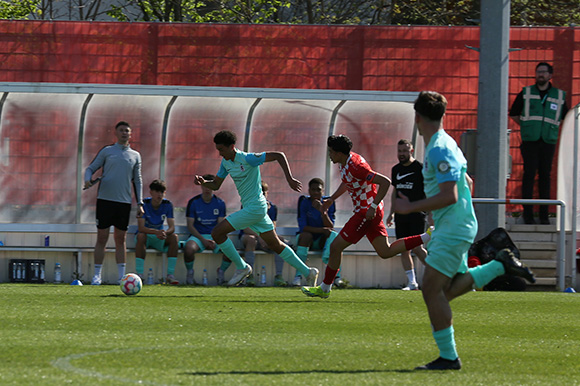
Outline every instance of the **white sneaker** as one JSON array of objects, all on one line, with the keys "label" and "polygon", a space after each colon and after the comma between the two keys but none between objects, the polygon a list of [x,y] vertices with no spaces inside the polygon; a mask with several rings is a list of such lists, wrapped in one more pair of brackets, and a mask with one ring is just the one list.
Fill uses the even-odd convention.
[{"label": "white sneaker", "polygon": [[179,285],[179,281],[175,279],[174,275],[170,275],[172,274],[168,275],[167,274],[166,280],[167,284],[174,285]]},{"label": "white sneaker", "polygon": [[307,278],[306,279],[306,286],[310,287],[315,286],[316,286],[316,284],[319,272],[317,268],[310,268],[310,272]]},{"label": "white sneaker", "polygon": [[415,290],[419,290],[419,287],[417,283],[411,283],[406,287],[402,288],[402,290],[406,291]]},{"label": "white sneaker", "polygon": [[190,271],[188,271],[186,277],[186,284],[191,285],[195,284],[194,277],[194,271],[192,270]]},{"label": "white sneaker", "polygon": [[92,278],[91,285],[101,285],[102,283],[101,277],[96,275]]},{"label": "white sneaker", "polygon": [[247,263],[246,268],[242,269],[237,269],[234,274],[232,278],[228,281],[228,286],[236,286],[240,284],[245,278],[252,274],[252,267],[248,264]]},{"label": "white sneaker", "polygon": [[295,286],[301,286],[301,283],[302,279],[301,275],[296,275],[298,276],[295,276],[292,282],[292,285]]}]

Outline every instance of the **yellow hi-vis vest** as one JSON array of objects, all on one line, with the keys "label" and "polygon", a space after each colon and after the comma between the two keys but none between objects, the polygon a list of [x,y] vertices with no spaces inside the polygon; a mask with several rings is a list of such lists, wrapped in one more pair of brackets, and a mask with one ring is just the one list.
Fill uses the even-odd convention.
[{"label": "yellow hi-vis vest", "polygon": [[565,92],[557,88],[551,87],[543,99],[540,96],[538,88],[535,85],[522,88],[524,104],[520,119],[521,137],[523,141],[537,141],[541,138],[545,143],[552,144],[556,144],[558,138],[560,121],[561,121],[562,109],[565,103]]}]

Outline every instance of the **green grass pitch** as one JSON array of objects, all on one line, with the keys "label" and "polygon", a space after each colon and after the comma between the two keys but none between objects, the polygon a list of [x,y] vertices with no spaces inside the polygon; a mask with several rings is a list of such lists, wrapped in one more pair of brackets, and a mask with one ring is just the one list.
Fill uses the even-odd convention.
[{"label": "green grass pitch", "polygon": [[241,288],[145,286],[138,296],[124,296],[117,286],[92,286],[1,284],[0,292],[0,385],[54,385],[77,384],[106,385],[400,385],[569,385],[580,384],[580,295],[551,292],[504,293],[498,292],[473,292],[453,301],[454,321],[458,351],[463,363],[463,370],[451,372],[417,372],[412,369],[434,359],[438,356],[420,291],[336,289],[329,299],[308,299],[296,288]]}]

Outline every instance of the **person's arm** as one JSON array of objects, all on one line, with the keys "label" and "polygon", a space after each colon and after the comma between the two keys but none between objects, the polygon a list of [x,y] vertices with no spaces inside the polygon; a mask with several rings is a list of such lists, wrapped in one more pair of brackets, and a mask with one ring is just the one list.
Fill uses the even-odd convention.
[{"label": "person's arm", "polygon": [[175,231],[175,223],[174,218],[167,218],[167,221],[168,229],[165,230],[166,235],[170,235],[174,233]]},{"label": "person's arm", "polygon": [[186,217],[187,227],[188,230],[190,234],[200,240],[205,247],[212,250],[215,249],[215,242],[214,242],[203,237],[203,235],[196,229],[195,224],[195,218],[191,217]]},{"label": "person's arm", "polygon": [[167,235],[165,231],[166,230],[160,230],[146,227],[145,221],[145,217],[139,217],[137,221],[138,221],[138,232],[140,233],[147,234],[151,234],[155,235],[158,239],[165,240]]},{"label": "person's arm", "polygon": [[400,193],[399,194],[395,204],[395,209],[396,213],[406,214],[421,211],[428,212],[446,207],[455,204],[458,200],[458,190],[456,181],[447,181],[439,184],[440,192],[433,196],[422,200],[410,202],[409,198]]},{"label": "person's arm", "polygon": [[523,100],[523,94],[521,91],[516,97],[510,109],[509,113],[509,117],[515,122],[519,125],[520,125],[521,121],[520,119],[523,108],[524,101]]},{"label": "person's arm", "polygon": [[90,164],[85,170],[84,179],[84,189],[88,189],[91,185],[91,179],[94,173],[103,166],[105,158],[105,154],[104,149],[101,149]]},{"label": "person's arm", "polygon": [[379,186],[377,194],[373,202],[367,210],[366,217],[369,220],[373,219],[376,213],[376,209],[386,195],[391,184],[391,182],[389,178],[379,173],[376,173],[372,181],[375,184]]},{"label": "person's arm", "polygon": [[397,197],[397,191],[394,187],[391,194],[391,202],[389,215],[388,215],[386,220],[387,226],[392,226],[394,217],[395,210],[394,209],[394,204]]},{"label": "person's arm", "polygon": [[345,183],[341,181],[341,183],[334,193],[328,198],[324,200],[322,204],[321,211],[327,211],[332,204],[343,194],[347,191],[347,187]]},{"label": "person's arm", "polygon": [[289,185],[293,190],[298,192],[301,191],[302,186],[301,182],[293,177],[286,157],[283,152],[265,152],[265,161],[263,162],[268,162],[277,161],[283,171],[287,181]]},{"label": "person's arm", "polygon": [[195,185],[202,185],[212,190],[219,190],[224,180],[225,179],[216,176],[213,181],[208,181],[204,179],[202,175],[196,175],[194,181]]}]

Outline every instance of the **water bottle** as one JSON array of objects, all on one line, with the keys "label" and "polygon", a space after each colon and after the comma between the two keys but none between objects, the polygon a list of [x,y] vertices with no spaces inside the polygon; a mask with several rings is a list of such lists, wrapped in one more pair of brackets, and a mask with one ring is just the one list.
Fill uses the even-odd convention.
[{"label": "water bottle", "polygon": [[264,265],[263,265],[261,269],[260,280],[261,285],[265,286],[266,284],[266,269]]},{"label": "water bottle", "polygon": [[44,282],[45,278],[45,270],[44,261],[41,265],[40,263],[40,278],[41,282]]},{"label": "water bottle", "polygon": [[204,268],[203,273],[202,284],[205,286],[209,285],[208,284],[208,276],[206,268],[205,270]]},{"label": "water bottle", "polygon": [[149,268],[149,270],[147,278],[147,285],[153,285],[154,283],[154,276],[153,269],[151,268]]},{"label": "water bottle", "polygon": [[54,274],[54,282],[57,283],[61,283],[61,264],[57,262],[55,265]]}]

